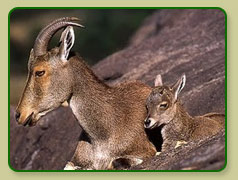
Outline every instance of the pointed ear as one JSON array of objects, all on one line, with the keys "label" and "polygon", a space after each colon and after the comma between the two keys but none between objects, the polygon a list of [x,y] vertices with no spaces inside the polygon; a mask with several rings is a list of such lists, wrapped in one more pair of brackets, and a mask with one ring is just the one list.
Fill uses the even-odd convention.
[{"label": "pointed ear", "polygon": [[35,59],[34,54],[34,49],[32,48],[30,52],[30,55],[28,61],[28,67],[29,69],[31,65],[34,61],[34,57]]},{"label": "pointed ear", "polygon": [[61,43],[60,46],[59,55],[61,60],[66,61],[67,61],[69,53],[74,44],[75,38],[74,31],[72,26],[67,26],[67,28],[63,31],[61,35],[60,42]]},{"label": "pointed ear", "polygon": [[185,74],[183,74],[179,80],[172,86],[172,89],[174,93],[175,98],[174,96],[174,101],[176,101],[178,96],[178,95],[184,87],[185,86],[186,78]]},{"label": "pointed ear", "polygon": [[35,59],[34,58],[34,52],[33,47],[30,52],[29,60]]},{"label": "pointed ear", "polygon": [[160,74],[158,74],[155,79],[154,85],[155,87],[160,86],[162,86],[163,85],[162,80],[162,78]]}]

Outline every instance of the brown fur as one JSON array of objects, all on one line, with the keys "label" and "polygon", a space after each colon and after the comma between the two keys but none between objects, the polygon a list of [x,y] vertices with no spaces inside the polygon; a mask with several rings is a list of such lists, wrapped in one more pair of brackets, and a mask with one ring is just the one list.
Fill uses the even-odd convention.
[{"label": "brown fur", "polygon": [[[16,111],[20,113],[18,121],[21,124],[35,125],[42,115],[58,107],[66,101],[67,101],[79,123],[88,136],[88,142],[84,141],[80,141],[73,157],[70,163],[85,169],[106,169],[111,168],[112,160],[120,158],[130,159],[131,165],[137,164],[137,159],[142,160],[154,156],[156,152],[154,145],[148,140],[143,126],[143,122],[146,116],[145,101],[152,89],[145,84],[138,82],[124,83],[114,87],[111,87],[105,84],[96,77],[93,72],[78,55],[65,60],[60,59],[62,50],[60,47],[52,49],[42,56],[36,57],[32,50],[28,65],[29,70],[27,83],[21,99]],[[35,77],[35,71],[44,68],[45,74],[40,77]]]},{"label": "brown fur", "polygon": [[[90,138],[92,146],[92,153],[89,157],[89,161],[94,164],[94,168],[99,169],[107,168],[112,159],[129,155],[135,157],[143,159],[153,156],[155,153],[155,148],[148,140],[143,127],[143,121],[146,116],[145,101],[151,90],[149,87],[139,82],[124,83],[114,87],[110,87],[101,82],[86,65],[86,64],[75,58],[70,60],[73,71],[72,74],[80,73],[76,77],[74,74],[74,82],[80,82],[82,83],[74,86],[73,94],[74,94],[69,102],[70,104],[75,101],[80,101],[80,108],[78,108],[79,114],[75,113],[76,117],[83,128],[88,134]],[[76,164],[80,164],[80,157],[85,154],[81,152],[76,152],[72,161]],[[106,151],[110,151],[108,157],[100,159],[100,157],[91,157],[100,152],[107,154]]]},{"label": "brown fur", "polygon": [[188,142],[186,141],[202,140],[212,136],[224,129],[225,115],[217,113],[217,117],[213,115],[209,117],[209,113],[202,116],[198,116],[192,117],[185,111],[179,102],[176,102],[176,105],[172,105],[176,107],[176,110],[175,115],[171,121],[163,127],[162,134],[164,141],[162,148],[162,151],[175,147],[177,142],[179,141],[183,141]]},{"label": "brown fur", "polygon": [[[175,148],[177,142],[190,141],[197,140],[201,140],[214,135],[221,131],[224,127],[225,123],[225,115],[217,113],[211,113],[200,116],[191,117],[184,109],[179,102],[176,97],[176,92],[178,96],[178,94],[181,90],[185,84],[185,74],[173,87],[164,86],[161,84],[153,89],[147,101],[148,115],[146,120],[148,128],[152,128],[160,126],[163,126],[162,131],[162,136],[164,141],[162,147],[162,151],[168,150],[170,148]],[[167,104],[167,106],[161,106],[161,104]],[[152,120],[148,125],[148,119]]]}]

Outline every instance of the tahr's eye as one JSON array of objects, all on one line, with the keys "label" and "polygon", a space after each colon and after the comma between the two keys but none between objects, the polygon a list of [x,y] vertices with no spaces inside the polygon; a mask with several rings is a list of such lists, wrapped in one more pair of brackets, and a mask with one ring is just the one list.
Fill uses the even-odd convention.
[{"label": "tahr's eye", "polygon": [[160,103],[159,107],[162,109],[163,109],[167,108],[168,104],[168,103],[164,101],[165,102]]},{"label": "tahr's eye", "polygon": [[160,88],[159,90],[159,94],[162,95],[163,95],[164,88]]},{"label": "tahr's eye", "polygon": [[43,71],[36,71],[35,74],[36,77],[40,77],[44,75],[45,73],[44,69]]}]

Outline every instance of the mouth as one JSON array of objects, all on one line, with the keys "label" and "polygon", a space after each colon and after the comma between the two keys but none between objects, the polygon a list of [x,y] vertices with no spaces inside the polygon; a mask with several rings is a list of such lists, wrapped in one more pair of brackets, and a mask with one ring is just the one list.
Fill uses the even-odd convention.
[{"label": "mouth", "polygon": [[160,123],[159,122],[155,123],[152,127],[151,125],[150,129],[158,128],[162,128],[167,124],[163,123]]},{"label": "mouth", "polygon": [[156,127],[158,127],[158,123],[155,123],[151,126],[146,128],[148,129],[152,129]]},{"label": "mouth", "polygon": [[34,113],[32,112],[27,118],[24,123],[23,126],[28,126],[26,125],[30,126],[33,126],[34,122],[33,124],[32,118]]},{"label": "mouth", "polygon": [[152,129],[160,127],[162,127],[166,124],[160,122],[156,122],[152,125],[147,127],[145,126],[146,129]]},{"label": "mouth", "polygon": [[36,125],[36,124],[40,118],[48,113],[54,109],[49,108],[51,109],[48,109],[41,111],[37,113],[32,112],[27,118],[24,123],[25,124],[21,124],[24,126],[28,126],[31,127]]}]

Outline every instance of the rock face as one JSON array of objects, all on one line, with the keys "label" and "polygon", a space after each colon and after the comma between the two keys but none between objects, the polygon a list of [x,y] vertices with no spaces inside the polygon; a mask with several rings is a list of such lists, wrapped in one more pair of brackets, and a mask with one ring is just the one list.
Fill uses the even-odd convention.
[{"label": "rock face", "polygon": [[[147,18],[142,26],[131,39],[128,47],[116,53],[101,61],[93,67],[95,73],[108,84],[115,84],[126,81],[136,80],[140,80],[152,86],[156,75],[161,73],[165,85],[175,82],[180,77],[182,73],[185,73],[187,78],[186,85],[180,96],[184,106],[191,115],[200,115],[210,112],[225,113],[225,14],[219,9],[202,10],[196,9],[185,10],[179,9],[169,10],[158,10],[151,17]],[[10,163],[13,168],[18,169],[62,169],[66,163],[72,156],[76,146],[81,130],[70,109],[65,108],[61,108],[44,117],[40,125],[33,128],[18,127],[15,122],[13,109],[11,107],[10,130]],[[203,142],[192,142],[168,152],[164,152],[138,166],[132,169],[220,169],[224,166],[225,160],[225,132],[222,132],[217,135]]]},{"label": "rock face", "polygon": [[195,9],[189,10],[179,10],[161,10],[155,13],[152,17],[148,18],[142,26],[132,38],[130,45],[125,49],[110,56],[97,64],[94,68],[96,74],[102,78],[114,84],[124,81],[135,80],[140,80],[152,86],[157,74],[161,74],[164,82],[169,84],[174,82],[185,72],[187,80],[181,96],[185,106],[192,115],[198,115],[213,111],[225,112],[225,16],[223,12],[217,9],[205,10],[199,10]]},{"label": "rock face", "polygon": [[153,169],[160,170],[219,170],[224,167],[225,159],[225,131],[223,131],[218,134],[204,141],[200,141],[190,142],[187,144],[165,152],[161,152],[159,155],[154,157],[155,158],[150,159],[138,166],[131,168],[133,170],[149,170]]},{"label": "rock face", "polygon": [[76,148],[79,137],[81,133],[81,129],[77,121],[69,108],[60,108],[50,113],[44,117],[39,122],[37,126],[30,128],[28,127],[18,126],[14,118],[15,113],[14,108],[11,107],[10,118],[10,163],[12,168],[19,170],[48,170],[63,169],[65,165],[71,158]]}]

